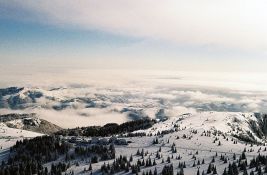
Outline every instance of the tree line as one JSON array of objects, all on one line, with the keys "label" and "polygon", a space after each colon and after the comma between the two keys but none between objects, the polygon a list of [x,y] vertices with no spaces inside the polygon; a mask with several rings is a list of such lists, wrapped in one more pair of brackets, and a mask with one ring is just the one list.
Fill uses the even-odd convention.
[{"label": "tree line", "polygon": [[149,118],[145,118],[143,119],[132,121],[126,122],[122,124],[119,125],[115,123],[110,123],[103,126],[93,126],[70,129],[68,129],[62,130],[56,133],[56,135],[71,136],[81,136],[100,137],[104,137],[113,135],[117,134],[121,134],[136,131],[134,130],[147,129],[153,126],[156,122],[157,121]]}]

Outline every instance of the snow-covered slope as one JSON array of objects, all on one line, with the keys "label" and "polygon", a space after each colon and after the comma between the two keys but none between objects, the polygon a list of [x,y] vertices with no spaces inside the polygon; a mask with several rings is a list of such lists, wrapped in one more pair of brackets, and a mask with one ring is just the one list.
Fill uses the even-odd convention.
[{"label": "snow-covered slope", "polygon": [[31,138],[43,135],[43,134],[35,132],[28,131],[19,129],[11,128],[7,126],[3,123],[0,123],[0,143],[1,149],[5,149],[10,147],[14,145],[18,139],[19,140],[26,138]]},{"label": "snow-covered slope", "polygon": [[45,134],[51,134],[58,131],[62,129],[56,125],[45,120],[39,118],[35,113],[25,114],[13,113],[8,114],[0,115],[0,123],[2,123],[11,128],[20,129],[25,130],[32,131]]},{"label": "snow-covered slope", "polygon": [[[148,136],[124,138],[130,143],[126,146],[120,145],[116,146],[116,157],[125,156],[128,158],[132,155],[133,159],[132,164],[136,163],[139,160],[146,160],[149,158],[156,161],[156,165],[149,167],[141,167],[141,173],[144,172],[152,171],[156,168],[158,172],[161,172],[164,166],[167,165],[172,164],[174,168],[174,174],[180,171],[179,164],[184,163],[186,167],[183,170],[185,175],[190,175],[197,174],[198,169],[208,175],[207,170],[210,164],[216,166],[217,170],[217,174],[222,174],[225,168],[228,169],[229,163],[238,162],[239,156],[245,151],[246,156],[248,163],[259,154],[263,155],[267,155],[267,149],[264,143],[264,139],[258,137],[254,132],[253,134],[259,143],[249,143],[239,139],[234,135],[239,134],[246,134],[248,131],[253,133],[252,124],[251,123],[255,122],[259,125],[264,117],[253,114],[245,113],[217,112],[200,112],[202,113],[186,114],[171,118],[163,122],[159,122],[151,128],[144,130],[135,131],[135,133],[145,132]],[[77,167],[74,163],[66,172],[73,172],[76,174],[87,174],[83,169],[88,169],[88,160],[80,161]],[[115,160],[111,160],[109,161],[101,161],[92,165],[93,167],[93,174],[99,174],[101,167],[104,163],[111,165]],[[135,154],[139,151],[143,150],[146,153],[144,157]],[[252,171],[256,172],[254,168],[248,168],[248,172]],[[240,171],[237,175],[242,175],[244,171]],[[120,174],[127,174],[123,170]],[[161,154],[159,159],[156,154]],[[171,163],[166,162],[169,158]],[[157,143],[153,142],[157,139]],[[165,134],[158,134],[160,133],[164,133],[165,130]],[[168,133],[167,131],[173,131]]]},{"label": "snow-covered slope", "polygon": [[[245,149],[248,162],[260,153],[262,155],[267,155],[267,149],[264,138],[261,134],[265,133],[264,129],[266,116],[258,114],[226,112],[199,112],[185,114],[170,118],[164,121],[160,121],[148,129],[144,130],[135,131],[135,133],[146,133],[148,136],[136,137],[122,137],[130,144],[126,145],[115,145],[116,157],[127,156],[128,161],[131,155],[133,159],[131,164],[137,163],[137,161],[151,159],[156,162],[156,165],[150,166],[141,166],[140,172],[147,172],[151,170],[153,172],[156,168],[158,172],[161,172],[164,166],[172,164],[174,168],[174,174],[180,171],[179,164],[182,163],[186,166],[183,170],[186,175],[196,174],[197,170],[204,171],[205,175],[210,164],[216,166],[218,174],[222,174],[225,168],[228,168],[228,163],[237,162],[239,157]],[[70,161],[70,166],[65,173],[86,174],[90,173],[88,169],[91,159],[91,157],[80,157]],[[11,130],[3,125],[2,128],[6,129],[5,133],[14,137],[14,139],[20,139],[20,133],[24,134],[23,137],[34,137],[39,135],[18,130]],[[100,160],[92,165],[92,174],[101,174],[101,167],[105,164],[113,165],[114,159],[104,161]],[[52,163],[56,164],[60,162],[64,162],[64,156],[59,159],[44,165],[46,167],[50,168]],[[80,144],[80,141],[75,142],[71,141],[72,146],[87,146],[91,144],[90,142]],[[249,143],[242,140],[245,135],[253,141]],[[145,156],[137,155],[138,150],[144,150]],[[81,139],[89,140],[93,138],[77,137]],[[119,174],[130,174],[122,170]],[[248,172],[255,171],[253,168],[248,168]],[[69,140],[61,136],[64,141]],[[156,155],[160,153],[160,158]],[[69,152],[73,153],[74,149]],[[8,147],[7,143],[4,147]],[[242,170],[239,174],[243,174]],[[12,144],[9,141],[9,146]],[[1,151],[0,156],[1,159]]]},{"label": "snow-covered slope", "polygon": [[164,131],[194,130],[219,131],[226,134],[231,135],[238,137],[243,137],[239,139],[248,139],[251,141],[265,141],[265,137],[266,131],[265,133],[266,126],[265,121],[267,117],[265,115],[248,113],[226,112],[199,112],[197,113],[191,113],[180,115],[176,117],[173,117],[163,122],[160,122],[156,124],[151,128],[147,130],[140,130],[135,132],[144,132],[148,135],[155,135]]}]

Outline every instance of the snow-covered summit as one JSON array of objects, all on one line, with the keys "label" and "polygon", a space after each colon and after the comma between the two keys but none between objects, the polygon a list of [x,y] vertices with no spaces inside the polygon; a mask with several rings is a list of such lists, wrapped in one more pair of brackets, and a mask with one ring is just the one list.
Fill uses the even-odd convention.
[{"label": "snow-covered summit", "polygon": [[242,139],[248,139],[252,141],[261,141],[265,139],[266,131],[266,122],[267,117],[266,115],[249,113],[227,112],[198,112],[196,113],[189,113],[177,116],[178,117],[173,117],[163,122],[159,122],[152,127],[146,130],[140,130],[135,132],[144,132],[148,135],[155,135],[159,133],[168,131],[191,130],[219,131],[226,134],[231,135],[238,137],[242,137]]}]

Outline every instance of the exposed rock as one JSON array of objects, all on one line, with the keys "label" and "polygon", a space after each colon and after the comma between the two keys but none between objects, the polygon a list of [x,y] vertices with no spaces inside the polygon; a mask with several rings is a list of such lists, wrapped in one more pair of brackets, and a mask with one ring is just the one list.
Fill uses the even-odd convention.
[{"label": "exposed rock", "polygon": [[42,119],[39,119],[36,114],[33,113],[29,114],[13,114],[15,113],[12,114],[0,115],[0,122],[4,123],[9,127],[26,130],[37,132],[45,134],[51,134],[56,132],[62,129],[62,128],[47,121]]}]

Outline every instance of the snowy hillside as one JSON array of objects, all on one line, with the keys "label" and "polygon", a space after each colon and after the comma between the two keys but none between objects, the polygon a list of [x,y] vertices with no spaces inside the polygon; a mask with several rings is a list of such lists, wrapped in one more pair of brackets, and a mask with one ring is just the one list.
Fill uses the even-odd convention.
[{"label": "snowy hillside", "polygon": [[20,129],[25,130],[32,131],[45,134],[51,134],[58,131],[62,129],[56,125],[53,124],[45,120],[39,118],[35,113],[25,114],[13,113],[9,113],[11,114],[6,114],[0,115],[0,123],[2,123],[11,128]]},{"label": "snowy hillside", "polygon": [[[266,156],[267,152],[264,140],[259,138],[253,131],[250,123],[259,122],[261,117],[251,114],[219,112],[203,112],[192,114],[184,114],[156,124],[149,129],[136,131],[133,133],[146,133],[148,136],[138,137],[130,137],[122,138],[128,140],[128,145],[121,145],[115,146],[116,152],[116,158],[120,159],[121,156],[125,156],[132,166],[144,160],[144,166],[141,162],[140,173],[144,173],[155,172],[159,173],[168,165],[173,165],[174,174],[181,173],[182,170],[185,175],[190,175],[197,174],[197,171],[204,174],[222,174],[226,170],[228,171],[229,164],[240,164],[240,161],[247,161],[247,164],[260,154]],[[90,160],[85,158],[79,161],[79,166],[73,164],[66,172],[77,174],[84,174],[91,172],[89,164]],[[99,174],[104,171],[103,166],[114,166],[114,160],[101,161],[92,165],[92,170],[93,174]],[[245,134],[249,131],[257,139],[258,143],[246,142],[238,139],[236,135],[241,134]],[[256,173],[259,170],[252,166],[245,171],[248,173],[252,172]],[[123,168],[119,174],[129,174]],[[243,175],[244,171],[239,169],[237,174]],[[246,160],[240,157],[245,152]],[[154,162],[149,166],[149,161]],[[216,169],[209,168],[209,166],[215,167]],[[129,170],[131,174],[134,170]],[[184,165],[181,168],[180,164]]]},{"label": "snowy hillside", "polygon": [[236,136],[241,138],[251,140],[249,141],[261,142],[265,141],[266,131],[266,125],[265,120],[267,120],[267,116],[266,115],[247,113],[225,112],[200,112],[192,114],[190,113],[181,115],[177,117],[173,117],[166,121],[157,123],[151,128],[147,130],[140,130],[135,132],[144,132],[148,135],[155,135],[164,131],[171,131],[190,130],[195,130],[218,131],[228,135]]},{"label": "snowy hillside", "polygon": [[[53,172],[57,171],[69,174],[137,174],[151,174],[149,173],[167,175],[165,171],[171,171],[175,174],[180,174],[191,175],[200,173],[205,174],[223,174],[224,171],[229,172],[234,171],[234,175],[241,175],[245,173],[257,173],[266,169],[264,162],[267,154],[267,149],[265,141],[265,124],[266,116],[258,114],[225,112],[200,112],[184,114],[162,121],[158,120],[158,122],[148,129],[135,131],[129,135],[119,134],[107,137],[87,137],[82,135],[78,136],[73,132],[70,131],[67,136],[60,135],[55,138],[49,136],[43,139],[39,138],[30,142],[20,143],[16,145],[16,149],[33,154],[40,154],[39,149],[50,150],[52,153],[43,155],[45,162],[39,171],[49,171]],[[8,137],[1,140],[1,144],[5,148],[14,144],[16,139],[20,139],[23,137],[34,137],[40,134],[9,128],[2,124],[3,137]],[[4,149],[0,154],[2,161],[9,155]],[[36,145],[41,143],[40,147],[34,153]],[[44,141],[49,142],[50,146],[42,144]],[[27,148],[33,148],[34,150],[27,150]],[[21,159],[14,159],[15,162]],[[56,152],[53,148],[58,148]],[[10,167],[10,171],[15,170]],[[8,138],[9,142],[5,142]],[[25,154],[21,158],[22,161]],[[258,161],[255,161],[256,156]]]},{"label": "snowy hillside", "polygon": [[20,129],[11,128],[7,126],[4,123],[0,123],[0,145],[2,149],[4,149],[8,148],[12,146],[16,143],[17,140],[20,140],[26,138],[32,138],[43,135],[43,134],[35,132],[28,131]]}]

